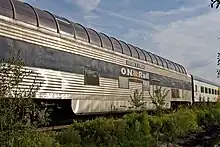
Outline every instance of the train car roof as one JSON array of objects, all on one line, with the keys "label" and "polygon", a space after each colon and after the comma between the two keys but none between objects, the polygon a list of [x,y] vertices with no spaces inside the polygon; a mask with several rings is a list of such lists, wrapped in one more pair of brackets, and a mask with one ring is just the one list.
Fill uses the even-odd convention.
[{"label": "train car roof", "polygon": [[208,80],[195,76],[193,76],[193,79],[198,81],[202,82],[213,85],[219,87],[220,87],[220,84],[218,84],[214,82],[212,82]]},{"label": "train car roof", "polygon": [[65,18],[58,16],[47,11],[36,8],[27,3],[15,0],[0,0],[0,15],[8,17],[17,20],[39,27],[44,28],[57,33],[69,35],[77,39],[111,50],[139,59],[144,60],[151,63],[176,71],[183,74],[187,74],[186,70],[183,66],[179,64],[149,52],[145,50],[120,40],[113,37],[97,31],[93,29],[85,27],[79,23],[75,23]]}]

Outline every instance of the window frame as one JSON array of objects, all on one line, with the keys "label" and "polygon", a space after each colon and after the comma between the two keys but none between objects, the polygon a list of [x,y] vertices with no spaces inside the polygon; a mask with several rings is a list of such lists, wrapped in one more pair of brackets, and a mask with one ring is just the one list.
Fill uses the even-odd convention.
[{"label": "window frame", "polygon": [[211,94],[211,88],[208,88],[208,93]]},{"label": "window frame", "polygon": [[[95,86],[100,86],[100,76],[98,71],[93,70],[89,69],[85,69],[84,72],[84,85]],[[93,78],[93,76],[91,76],[91,73],[93,73],[94,74],[95,72],[96,78],[95,78],[91,81],[96,80],[97,80],[95,84],[91,84],[90,81],[89,83],[87,78],[92,77]],[[87,75],[90,74],[90,76]],[[89,71],[90,73],[88,73]]]},{"label": "window frame", "polygon": [[[124,76],[119,76],[118,79],[118,88],[123,89],[129,89],[129,78]],[[125,86],[121,86],[121,84],[120,84],[123,80],[123,83],[125,80],[127,84],[126,88]],[[124,83],[124,85],[125,85],[125,84]]]},{"label": "window frame", "polygon": [[[173,98],[182,98],[180,96],[180,92],[178,88],[171,88],[171,97]],[[175,96],[176,96],[177,97],[175,97]]]},{"label": "window frame", "polygon": [[209,88],[205,87],[205,93],[208,93],[208,89]]},{"label": "window frame", "polygon": [[202,85],[200,88],[201,93],[205,93],[205,89]]}]

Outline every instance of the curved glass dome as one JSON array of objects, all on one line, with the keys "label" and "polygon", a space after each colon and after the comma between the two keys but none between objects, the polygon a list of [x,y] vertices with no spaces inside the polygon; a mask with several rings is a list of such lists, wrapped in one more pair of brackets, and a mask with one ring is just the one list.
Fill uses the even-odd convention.
[{"label": "curved glass dome", "polygon": [[76,23],[70,21],[65,18],[55,15],[47,11],[32,7],[32,6],[26,3],[15,0],[0,0],[0,15],[11,18],[33,25],[55,32],[66,35],[72,36],[77,39],[96,45],[103,48],[130,56],[156,65],[176,71],[183,74],[187,74],[186,70],[183,66],[179,64],[154,54],[118,39],[96,31],[91,28],[87,28],[80,24]]},{"label": "curved glass dome", "polygon": [[94,30],[90,28],[87,28],[87,31],[90,39],[90,43],[101,47],[102,45],[101,39],[98,33]]},{"label": "curved glass dome", "polygon": [[14,4],[10,2],[12,1],[9,0],[0,0],[0,15],[5,16],[10,18],[14,18],[15,16],[14,8]]}]

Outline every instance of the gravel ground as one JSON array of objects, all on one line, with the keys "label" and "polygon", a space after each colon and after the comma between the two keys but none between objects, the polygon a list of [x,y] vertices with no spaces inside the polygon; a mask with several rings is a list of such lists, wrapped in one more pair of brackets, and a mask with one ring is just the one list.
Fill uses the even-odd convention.
[{"label": "gravel ground", "polygon": [[160,144],[156,146],[161,147],[220,147],[220,126],[213,126],[211,127],[205,131],[189,134],[186,136],[178,139],[175,144],[168,143],[164,144]]},{"label": "gravel ground", "polygon": [[211,127],[205,131],[200,132],[193,134],[188,135],[182,139],[177,142],[178,145],[186,147],[214,147],[216,143],[220,140],[220,126],[213,126]]}]

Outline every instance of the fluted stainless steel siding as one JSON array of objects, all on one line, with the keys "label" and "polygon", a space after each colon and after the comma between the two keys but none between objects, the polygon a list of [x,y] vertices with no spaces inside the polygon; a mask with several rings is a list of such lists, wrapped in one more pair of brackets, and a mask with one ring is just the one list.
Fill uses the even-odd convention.
[{"label": "fluted stainless steel siding", "polygon": [[82,42],[73,38],[67,37],[68,36],[54,35],[53,33],[47,34],[50,32],[42,31],[44,30],[38,31],[41,29],[38,28],[34,29],[33,27],[31,28],[27,25],[18,21],[12,20],[9,22],[0,20],[0,35],[5,36],[11,38],[17,39],[28,42],[52,48],[69,52],[73,52],[87,57],[91,57],[97,59],[121,65],[126,65],[126,60],[131,59],[138,62],[142,63],[146,65],[146,69],[145,70],[159,74],[163,73],[162,74],[169,77],[186,80],[186,81],[190,81],[190,80],[187,76],[180,73],[163,68],[156,65],[151,64],[138,59],[132,58],[116,52],[110,51],[107,49],[101,48],[97,46],[84,42]]},{"label": "fluted stainless steel siding", "polygon": [[[100,87],[96,86],[92,86],[84,85],[84,76],[71,73],[67,73],[43,69],[38,69],[30,68],[40,73],[39,80],[43,81],[43,85],[40,89],[38,96],[39,98],[43,98],[41,94],[45,94],[46,98],[52,98],[73,99],[72,103],[73,109],[76,113],[88,112],[109,111],[111,105],[115,109],[126,109],[120,106],[129,106],[128,100],[131,93],[133,92],[129,89],[122,89],[118,88],[118,80],[109,79],[105,78],[100,78]],[[88,57],[105,61],[129,67],[131,67],[126,65],[126,61],[128,59],[142,63],[146,65],[146,71],[155,73],[169,77],[179,79],[190,82],[190,78],[187,76],[174,71],[170,71],[162,68],[158,66],[136,59],[96,46],[83,42],[74,39],[67,36],[62,36],[58,34],[52,33],[42,29],[28,25],[24,23],[14,20],[0,17],[0,35],[11,38],[16,39],[35,44],[53,48],[58,50],[62,50],[67,52],[71,52]],[[140,88],[140,85],[132,85],[135,87]],[[28,77],[24,80],[28,82]],[[80,108],[77,108],[77,104],[79,104]],[[24,88],[27,83],[23,84]],[[149,101],[148,105],[152,105]],[[191,93],[188,90],[187,93]]]}]

